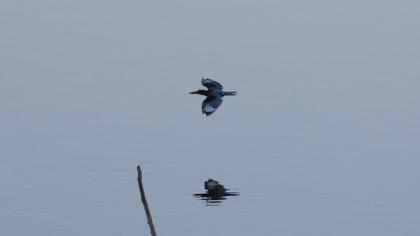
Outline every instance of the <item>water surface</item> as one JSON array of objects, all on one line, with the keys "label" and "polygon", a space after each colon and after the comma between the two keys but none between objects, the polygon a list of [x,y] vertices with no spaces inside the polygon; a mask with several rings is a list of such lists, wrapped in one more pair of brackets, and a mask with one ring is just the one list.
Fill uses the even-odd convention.
[{"label": "water surface", "polygon": [[[419,4],[413,1],[354,1],[350,3],[323,1],[261,1],[257,3],[246,1],[177,2],[155,3],[148,2],[58,1],[44,0],[22,4],[14,1],[1,1],[0,6],[0,65],[0,235],[145,235],[149,232],[138,192],[136,165],[142,165],[147,196],[158,235],[420,235],[420,202],[420,103],[420,51]],[[239,91],[238,96],[227,98],[217,112],[207,118],[200,114],[201,99],[187,93],[199,88],[202,75],[221,81],[226,89]],[[212,177],[241,194],[210,208],[206,202],[194,198],[192,194],[203,192],[203,181]]]}]

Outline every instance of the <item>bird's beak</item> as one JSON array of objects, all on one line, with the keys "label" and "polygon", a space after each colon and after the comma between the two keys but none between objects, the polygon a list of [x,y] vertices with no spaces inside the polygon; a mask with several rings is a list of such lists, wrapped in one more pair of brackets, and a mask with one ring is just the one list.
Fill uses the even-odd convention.
[{"label": "bird's beak", "polygon": [[199,92],[196,91],[192,91],[194,92],[190,92],[189,94],[197,94]]}]

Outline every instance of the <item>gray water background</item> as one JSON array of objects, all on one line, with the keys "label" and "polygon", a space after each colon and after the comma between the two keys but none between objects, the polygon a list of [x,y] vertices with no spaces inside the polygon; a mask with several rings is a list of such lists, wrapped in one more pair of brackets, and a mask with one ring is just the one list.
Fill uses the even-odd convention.
[{"label": "gray water background", "polygon": [[[0,232],[2,236],[29,235],[147,235],[149,231],[139,197],[136,179],[136,165],[142,165],[147,196],[159,235],[420,235],[420,3],[416,1],[361,0],[347,1],[147,1],[52,0],[23,1],[1,0],[0,6]],[[216,114],[206,118],[200,112],[202,98],[187,93],[199,88],[202,75],[221,81],[227,90],[239,90],[239,96],[227,98]],[[230,198],[218,206],[207,207],[205,202],[193,198],[191,194],[203,191],[203,181],[211,176],[242,195]]]}]

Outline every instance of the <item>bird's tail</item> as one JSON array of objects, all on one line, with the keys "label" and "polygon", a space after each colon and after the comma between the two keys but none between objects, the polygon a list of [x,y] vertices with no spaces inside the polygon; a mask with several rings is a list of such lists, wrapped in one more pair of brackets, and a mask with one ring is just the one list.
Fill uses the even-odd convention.
[{"label": "bird's tail", "polygon": [[225,97],[226,95],[231,96],[237,95],[237,92],[235,91],[228,91],[224,92]]}]

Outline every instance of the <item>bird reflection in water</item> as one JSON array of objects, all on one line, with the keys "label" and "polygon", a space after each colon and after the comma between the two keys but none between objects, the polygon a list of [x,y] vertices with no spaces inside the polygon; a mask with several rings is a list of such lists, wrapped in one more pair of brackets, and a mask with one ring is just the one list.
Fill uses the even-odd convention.
[{"label": "bird reflection in water", "polygon": [[210,178],[204,183],[204,187],[207,191],[204,193],[200,193],[194,194],[194,197],[199,198],[202,200],[206,201],[206,205],[209,206],[216,206],[220,204],[225,200],[226,200],[228,196],[238,196],[240,192],[229,192],[224,186],[217,181]]}]

